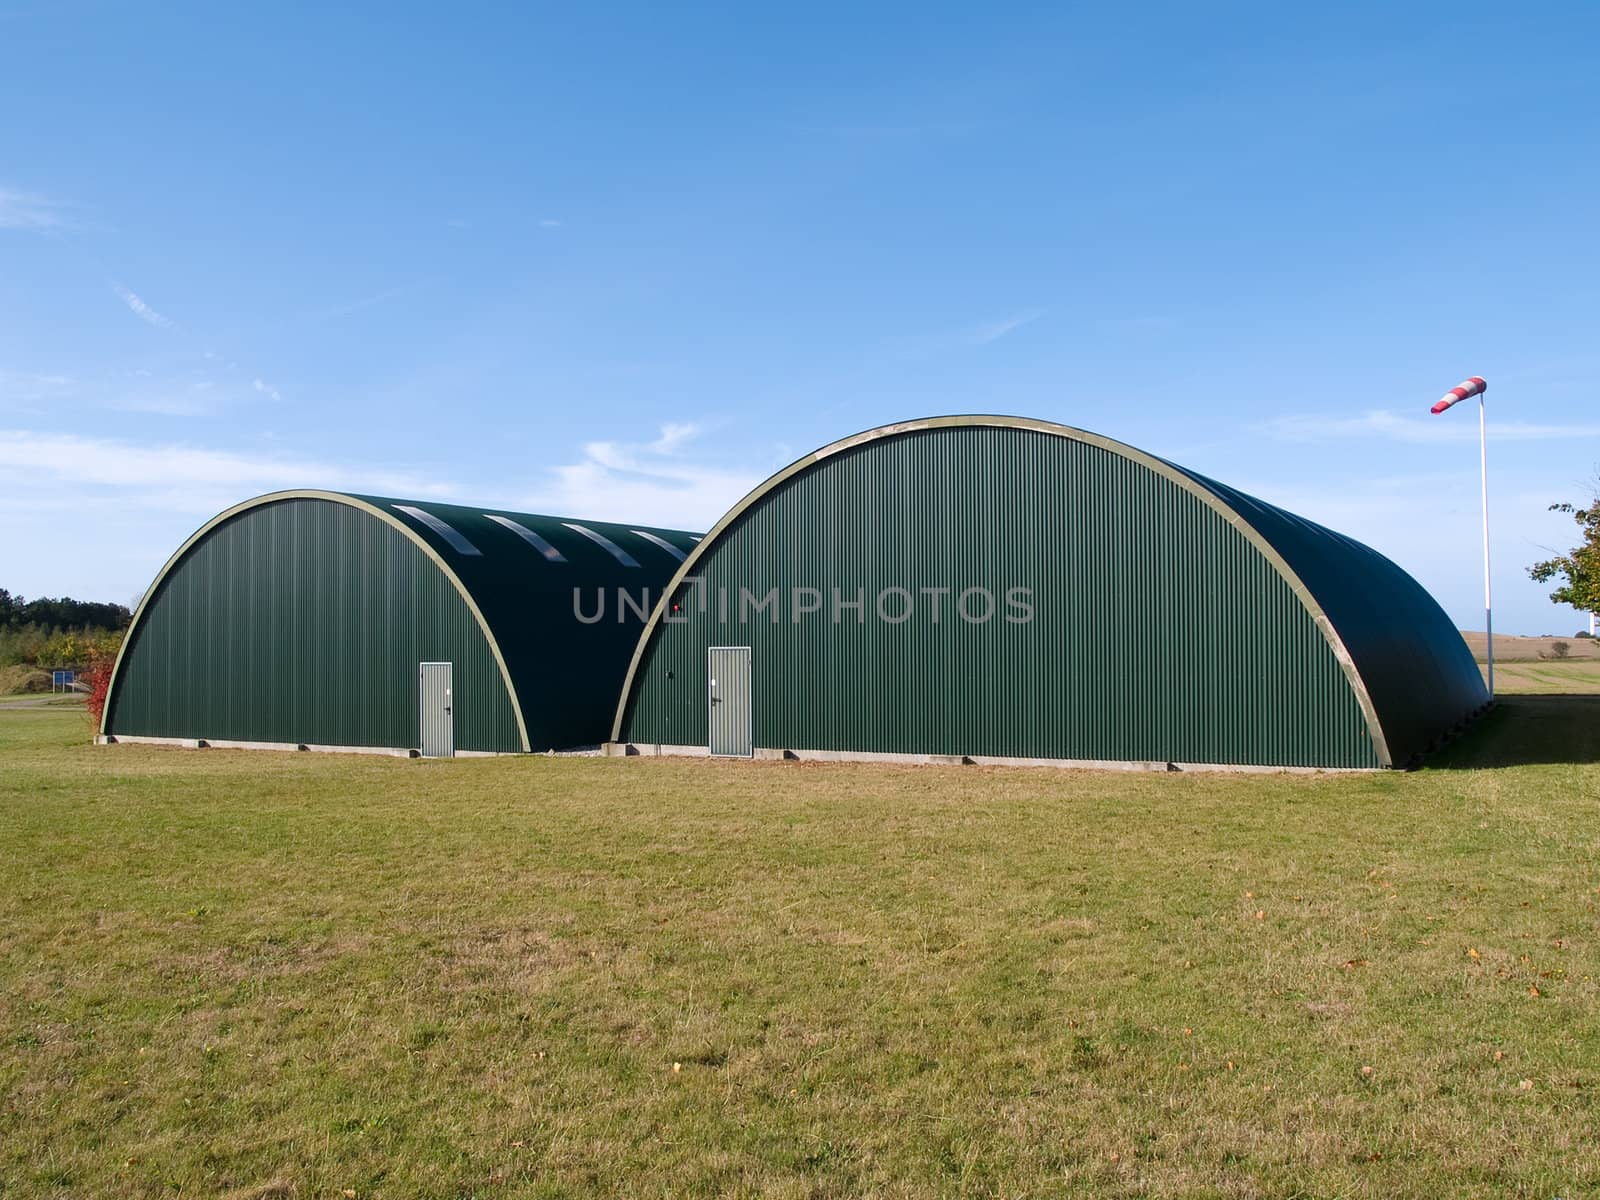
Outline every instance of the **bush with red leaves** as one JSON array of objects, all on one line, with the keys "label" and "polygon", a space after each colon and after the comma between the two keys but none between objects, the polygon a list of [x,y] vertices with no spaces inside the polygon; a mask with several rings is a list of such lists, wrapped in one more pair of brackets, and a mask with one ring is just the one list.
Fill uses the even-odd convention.
[{"label": "bush with red leaves", "polygon": [[100,729],[108,694],[109,687],[122,637],[118,635],[113,638],[99,639],[88,652],[86,664],[77,677],[79,681],[87,685],[89,689],[86,699],[86,707],[96,731]]}]

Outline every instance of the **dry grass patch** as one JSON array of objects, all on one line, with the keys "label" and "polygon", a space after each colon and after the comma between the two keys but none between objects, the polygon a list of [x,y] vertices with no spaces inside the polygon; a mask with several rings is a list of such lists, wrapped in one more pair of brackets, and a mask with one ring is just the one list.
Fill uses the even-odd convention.
[{"label": "dry grass patch", "polygon": [[1248,777],[656,760],[538,759],[427,761],[87,746],[79,714],[0,713],[0,1196],[503,1196],[1344,1195],[1580,1195],[1600,1190],[1597,905],[1600,900],[1600,775],[1590,714],[1534,699],[1511,703],[1431,770],[1405,775]]}]

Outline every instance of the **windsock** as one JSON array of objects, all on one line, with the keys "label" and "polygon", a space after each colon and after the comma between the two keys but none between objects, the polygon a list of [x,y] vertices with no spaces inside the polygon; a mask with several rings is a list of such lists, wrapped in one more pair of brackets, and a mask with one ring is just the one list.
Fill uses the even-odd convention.
[{"label": "windsock", "polygon": [[1474,376],[1469,378],[1457,387],[1453,388],[1431,407],[1432,414],[1439,414],[1461,401],[1486,392],[1486,381],[1481,377]]}]

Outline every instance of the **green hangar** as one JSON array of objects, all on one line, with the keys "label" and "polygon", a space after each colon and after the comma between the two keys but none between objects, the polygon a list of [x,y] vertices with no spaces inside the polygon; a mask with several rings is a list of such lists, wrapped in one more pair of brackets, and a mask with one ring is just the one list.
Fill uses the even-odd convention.
[{"label": "green hangar", "polygon": [[356,749],[444,756],[460,753],[516,753],[599,744],[607,737],[620,684],[645,616],[697,540],[689,533],[322,491],[290,491],[261,496],[225,511],[197,531],[166,564],[135,613],[111,681],[101,729],[102,742],[153,741],[291,749]]},{"label": "green hangar", "polygon": [[1080,429],[1020,418],[963,415],[876,428],[820,449],[773,476],[732,509],[686,558],[640,636],[616,710],[610,753],[692,753],[733,756],[859,757],[1182,767],[1373,768],[1409,766],[1491,702],[1468,648],[1437,603],[1398,566],[1356,541],[1159,458]]}]

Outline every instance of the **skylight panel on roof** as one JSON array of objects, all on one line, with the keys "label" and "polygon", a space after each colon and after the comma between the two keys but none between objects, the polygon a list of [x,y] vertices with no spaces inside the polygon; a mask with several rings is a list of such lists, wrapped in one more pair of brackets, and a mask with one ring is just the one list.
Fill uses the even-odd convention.
[{"label": "skylight panel on roof", "polygon": [[635,529],[631,532],[664,550],[670,554],[680,562],[685,561],[686,556],[685,552],[666,540],[656,535],[646,531]]},{"label": "skylight panel on roof", "polygon": [[580,524],[569,522],[562,522],[566,527],[589,539],[606,550],[624,566],[637,568],[640,564],[622,548],[601,534]]},{"label": "skylight panel on roof", "polygon": [[493,514],[483,514],[486,518],[510,530],[534,548],[548,561],[554,563],[564,563],[568,560],[556,547],[539,535],[513,519]]},{"label": "skylight panel on roof", "polygon": [[396,504],[394,508],[420,522],[446,541],[458,553],[465,556],[481,556],[481,552],[467,539],[451,526],[439,518],[415,506]]}]

